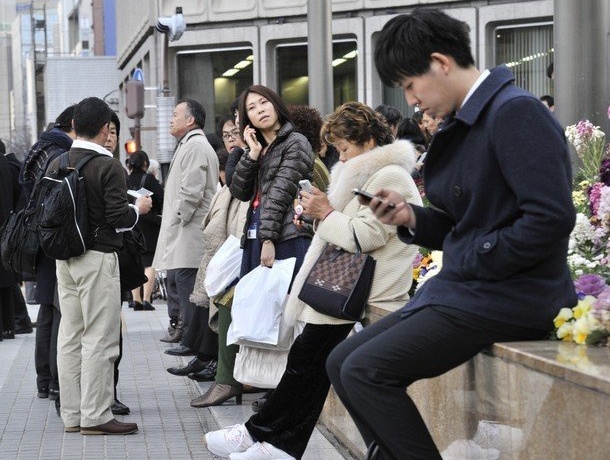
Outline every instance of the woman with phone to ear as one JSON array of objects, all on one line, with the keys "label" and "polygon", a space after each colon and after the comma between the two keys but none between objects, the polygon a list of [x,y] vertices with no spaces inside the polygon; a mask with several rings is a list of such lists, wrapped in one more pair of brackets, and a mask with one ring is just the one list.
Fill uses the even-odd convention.
[{"label": "woman with phone to ear", "polygon": [[325,402],[330,384],[325,368],[326,359],[335,346],[347,337],[355,322],[335,318],[318,313],[298,299],[298,295],[310,271],[326,245],[330,244],[352,253],[357,252],[355,236],[363,251],[376,258],[376,267],[368,305],[385,311],[396,311],[407,301],[412,278],[412,263],[418,247],[405,245],[397,238],[396,227],[383,224],[376,218],[368,206],[362,205],[352,191],[356,188],[372,193],[384,186],[398,191],[404,199],[415,204],[421,203],[421,199],[410,173],[415,164],[417,156],[413,145],[407,141],[394,141],[391,131],[381,116],[369,107],[357,102],[341,105],[327,120],[322,129],[322,138],[340,152],[340,162],[333,167],[327,196],[313,186],[311,193],[301,191],[301,203],[304,215],[315,219],[316,232],[301,268],[294,280],[285,314],[294,315],[305,324],[303,331],[296,339],[289,352],[286,369],[278,385],[261,409],[244,424],[206,434],[205,443],[212,453],[234,459],[301,459]]},{"label": "woman with phone to ear", "polygon": [[310,145],[304,136],[294,130],[287,107],[277,94],[265,86],[255,85],[244,91],[240,97],[239,108],[240,131],[249,148],[237,164],[230,187],[231,194],[239,200],[251,202],[245,234],[244,251],[241,274],[243,276],[259,265],[271,267],[276,259],[297,258],[295,273],[299,269],[312,236],[311,226],[296,227],[293,223],[293,204],[298,191],[298,181],[310,178],[313,169],[314,155]]}]

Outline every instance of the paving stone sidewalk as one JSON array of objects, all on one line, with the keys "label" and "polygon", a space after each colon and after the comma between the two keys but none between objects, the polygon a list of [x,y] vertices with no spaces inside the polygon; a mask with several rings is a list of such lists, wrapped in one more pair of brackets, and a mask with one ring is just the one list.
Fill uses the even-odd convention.
[{"label": "paving stone sidewalk", "polygon": [[[185,377],[177,377],[166,372],[166,368],[187,363],[190,358],[174,357],[163,353],[170,345],[159,341],[168,323],[165,303],[155,301],[156,311],[133,311],[123,306],[125,324],[123,357],[120,366],[119,399],[131,408],[131,415],[116,417],[120,420],[139,423],[139,433],[127,436],[83,436],[78,433],[64,433],[62,420],[57,415],[52,401],[36,398],[36,377],[34,361],[35,334],[18,335],[16,339],[0,341],[0,459],[5,460],[77,460],[153,459],[158,460],[215,459],[203,446],[201,440],[204,432],[243,422],[252,414],[250,405],[260,394],[244,395],[242,407],[231,403],[214,408],[194,409],[188,403],[206,390],[210,383],[196,383]],[[330,441],[316,428],[302,460],[340,460],[352,458],[329,435]],[[29,306],[30,315],[34,321],[37,313],[37,306]]]}]

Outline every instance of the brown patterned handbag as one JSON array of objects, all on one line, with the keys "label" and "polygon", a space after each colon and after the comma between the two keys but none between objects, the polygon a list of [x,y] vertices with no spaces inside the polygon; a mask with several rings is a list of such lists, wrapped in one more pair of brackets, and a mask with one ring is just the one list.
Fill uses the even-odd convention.
[{"label": "brown patterned handbag", "polygon": [[341,319],[356,321],[361,319],[370,294],[376,262],[374,258],[367,254],[363,254],[355,234],[357,253],[350,253],[331,245],[327,245],[315,263],[305,281],[298,298],[320,313]]}]

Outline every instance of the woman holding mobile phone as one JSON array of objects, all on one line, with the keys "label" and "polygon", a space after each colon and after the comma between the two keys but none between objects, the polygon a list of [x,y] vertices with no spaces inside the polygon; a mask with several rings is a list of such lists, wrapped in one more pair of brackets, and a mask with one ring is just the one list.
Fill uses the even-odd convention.
[{"label": "woman holding mobile phone", "polygon": [[341,162],[333,167],[327,196],[313,186],[310,193],[303,191],[301,201],[305,215],[315,219],[314,224],[317,230],[300,271],[295,278],[286,308],[305,324],[303,331],[296,339],[289,352],[286,369],[278,385],[262,408],[244,424],[205,434],[205,441],[208,449],[214,454],[235,459],[300,459],[304,453],[325,401],[330,385],[325,366],[326,359],[335,346],[347,337],[355,322],[338,319],[318,313],[297,298],[310,271],[326,245],[330,244],[352,253],[356,252],[356,237],[363,252],[373,255],[377,262],[368,305],[392,311],[402,307],[407,299],[412,279],[412,263],[418,247],[405,245],[397,238],[396,227],[383,224],[376,218],[368,206],[362,205],[352,191],[354,187],[373,194],[383,186],[398,190],[407,201],[418,204],[422,201],[410,173],[416,162],[416,151],[409,141],[394,141],[390,128],[380,115],[364,104],[353,102],[342,105],[328,118],[322,129],[323,139],[339,151]]}]

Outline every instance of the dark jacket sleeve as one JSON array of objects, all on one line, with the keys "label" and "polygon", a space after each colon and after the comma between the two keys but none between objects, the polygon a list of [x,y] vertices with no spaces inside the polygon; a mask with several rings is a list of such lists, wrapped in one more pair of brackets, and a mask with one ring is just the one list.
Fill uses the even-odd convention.
[{"label": "dark jacket sleeve", "polygon": [[232,177],[232,181],[229,187],[232,196],[241,201],[250,201],[254,196],[256,189],[256,182],[260,164],[260,162],[252,160],[246,152],[242,156],[236,166],[235,171]]},{"label": "dark jacket sleeve", "polygon": [[230,187],[237,164],[244,153],[244,149],[239,147],[235,147],[230,153],[225,166],[225,170],[226,184]]},{"label": "dark jacket sleeve", "polygon": [[410,229],[403,227],[398,227],[398,237],[407,244],[413,244],[434,250],[442,250],[443,242],[447,234],[452,230],[454,223],[449,215],[439,210],[432,208],[428,208],[411,204],[411,207],[416,218],[416,228],[412,233]]}]

